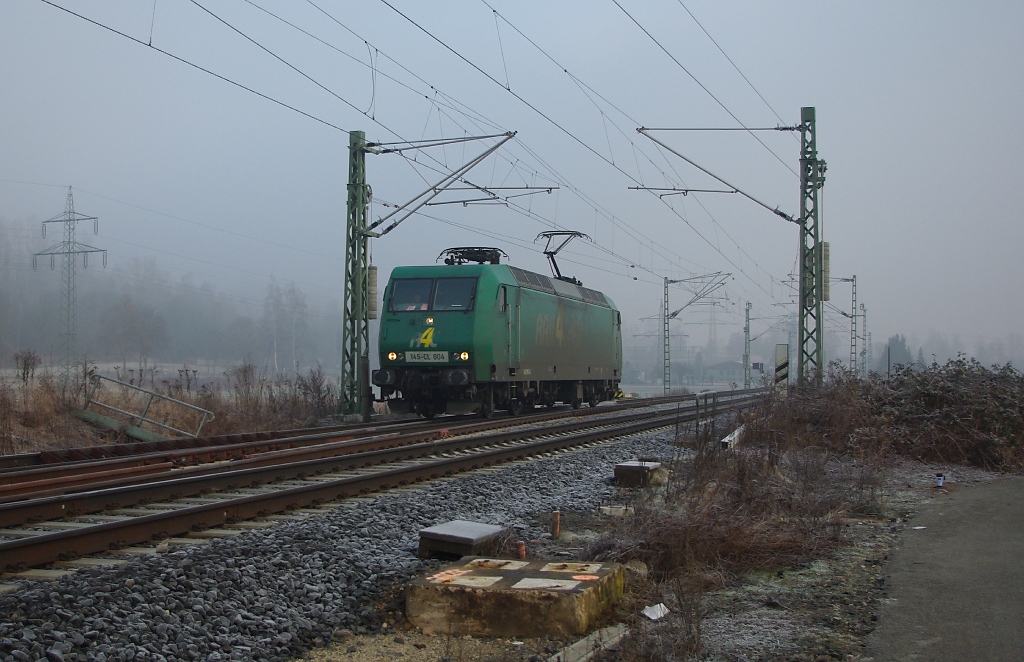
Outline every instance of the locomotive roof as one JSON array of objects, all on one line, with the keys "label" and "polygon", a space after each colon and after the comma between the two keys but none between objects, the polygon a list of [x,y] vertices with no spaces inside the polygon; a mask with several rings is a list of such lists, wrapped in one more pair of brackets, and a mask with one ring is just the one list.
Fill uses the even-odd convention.
[{"label": "locomotive roof", "polygon": [[508,265],[476,264],[436,265],[396,267],[391,274],[393,278],[476,277],[483,273],[492,273],[500,282],[519,285],[524,288],[540,291],[605,307],[616,309],[614,303],[602,293],[579,285]]}]

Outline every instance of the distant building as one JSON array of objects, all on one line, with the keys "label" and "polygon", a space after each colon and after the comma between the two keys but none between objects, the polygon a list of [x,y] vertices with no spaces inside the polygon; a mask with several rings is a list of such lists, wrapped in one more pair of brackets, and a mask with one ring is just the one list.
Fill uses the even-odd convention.
[{"label": "distant building", "polygon": [[707,383],[726,383],[735,382],[742,385],[744,380],[744,367],[742,361],[729,361],[707,366],[704,370],[704,381]]}]

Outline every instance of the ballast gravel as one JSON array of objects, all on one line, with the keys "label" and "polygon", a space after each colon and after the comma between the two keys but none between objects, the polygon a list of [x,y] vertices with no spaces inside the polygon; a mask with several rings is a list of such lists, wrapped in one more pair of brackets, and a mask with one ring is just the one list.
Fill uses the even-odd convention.
[{"label": "ballast gravel", "polygon": [[362,634],[379,628],[372,604],[382,590],[427,568],[416,555],[419,529],[454,519],[480,521],[512,528],[520,538],[537,538],[543,533],[530,524],[537,512],[589,512],[612,501],[615,491],[609,480],[615,464],[640,457],[671,457],[678,449],[670,445],[671,433],[651,434],[435,482],[416,489],[389,492],[319,515],[197,546],[182,547],[165,554],[142,557],[115,568],[84,569],[54,581],[24,582],[19,590],[0,597],[0,657],[4,660],[288,660],[304,654],[342,629]]}]

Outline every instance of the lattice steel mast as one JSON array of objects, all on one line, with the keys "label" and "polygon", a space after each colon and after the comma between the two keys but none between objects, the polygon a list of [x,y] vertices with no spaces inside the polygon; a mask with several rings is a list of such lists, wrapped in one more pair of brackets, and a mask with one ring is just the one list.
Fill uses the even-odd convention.
[{"label": "lattice steel mast", "polygon": [[365,157],[368,150],[364,131],[350,131],[347,211],[346,252],[344,294],[343,353],[340,388],[340,408],[344,415],[363,413],[364,420],[368,419],[370,401],[368,372],[369,368],[368,269],[369,264],[367,226],[367,211],[369,192],[366,182]]},{"label": "lattice steel mast", "polygon": [[51,261],[51,269],[55,268],[55,257],[61,255],[62,273],[61,320],[61,350],[60,383],[66,398],[73,370],[76,348],[76,323],[75,306],[76,274],[76,255],[83,255],[83,267],[87,267],[88,253],[102,253],[104,267],[107,261],[106,250],[79,243],[76,239],[76,224],[81,221],[94,221],[94,234],[98,234],[98,217],[87,216],[75,212],[72,189],[69,185],[64,213],[42,222],[42,235],[46,237],[46,225],[52,223],[64,223],[63,242],[33,255],[33,269],[39,256],[49,256]]},{"label": "lattice steel mast", "polygon": [[744,368],[744,388],[747,389],[751,388],[750,338],[750,312],[752,305],[748,300],[745,306],[744,344],[744,352],[743,356]]},{"label": "lattice steel mast", "polygon": [[857,286],[856,275],[852,275],[852,295],[851,320],[851,334],[850,357],[849,368],[851,376],[856,376],[858,373],[857,316],[858,318],[857,307]]},{"label": "lattice steel mast", "polygon": [[815,120],[815,107],[802,107],[800,131],[801,137],[800,174],[801,199],[800,216],[800,238],[799,309],[800,323],[798,331],[798,381],[802,384],[810,375],[816,383],[820,383],[824,367],[824,320],[823,313],[824,285],[823,278],[824,274],[819,209],[819,192],[825,181],[826,163],[817,158]]}]

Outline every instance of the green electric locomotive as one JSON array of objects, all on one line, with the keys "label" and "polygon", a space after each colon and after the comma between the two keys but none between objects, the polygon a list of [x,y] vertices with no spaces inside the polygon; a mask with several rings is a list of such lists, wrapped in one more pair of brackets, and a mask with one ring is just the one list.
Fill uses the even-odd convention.
[{"label": "green electric locomotive", "polygon": [[621,316],[611,300],[601,293],[581,286],[575,279],[545,276],[500,263],[501,250],[488,248],[447,249],[445,265],[396,267],[393,271],[384,293],[379,335],[380,369],[373,372],[372,380],[393,413],[413,412],[429,418],[442,413],[479,413],[486,417],[501,409],[515,415],[539,405],[553,406],[559,401],[577,408],[585,401],[592,407],[615,396],[621,376]]}]

